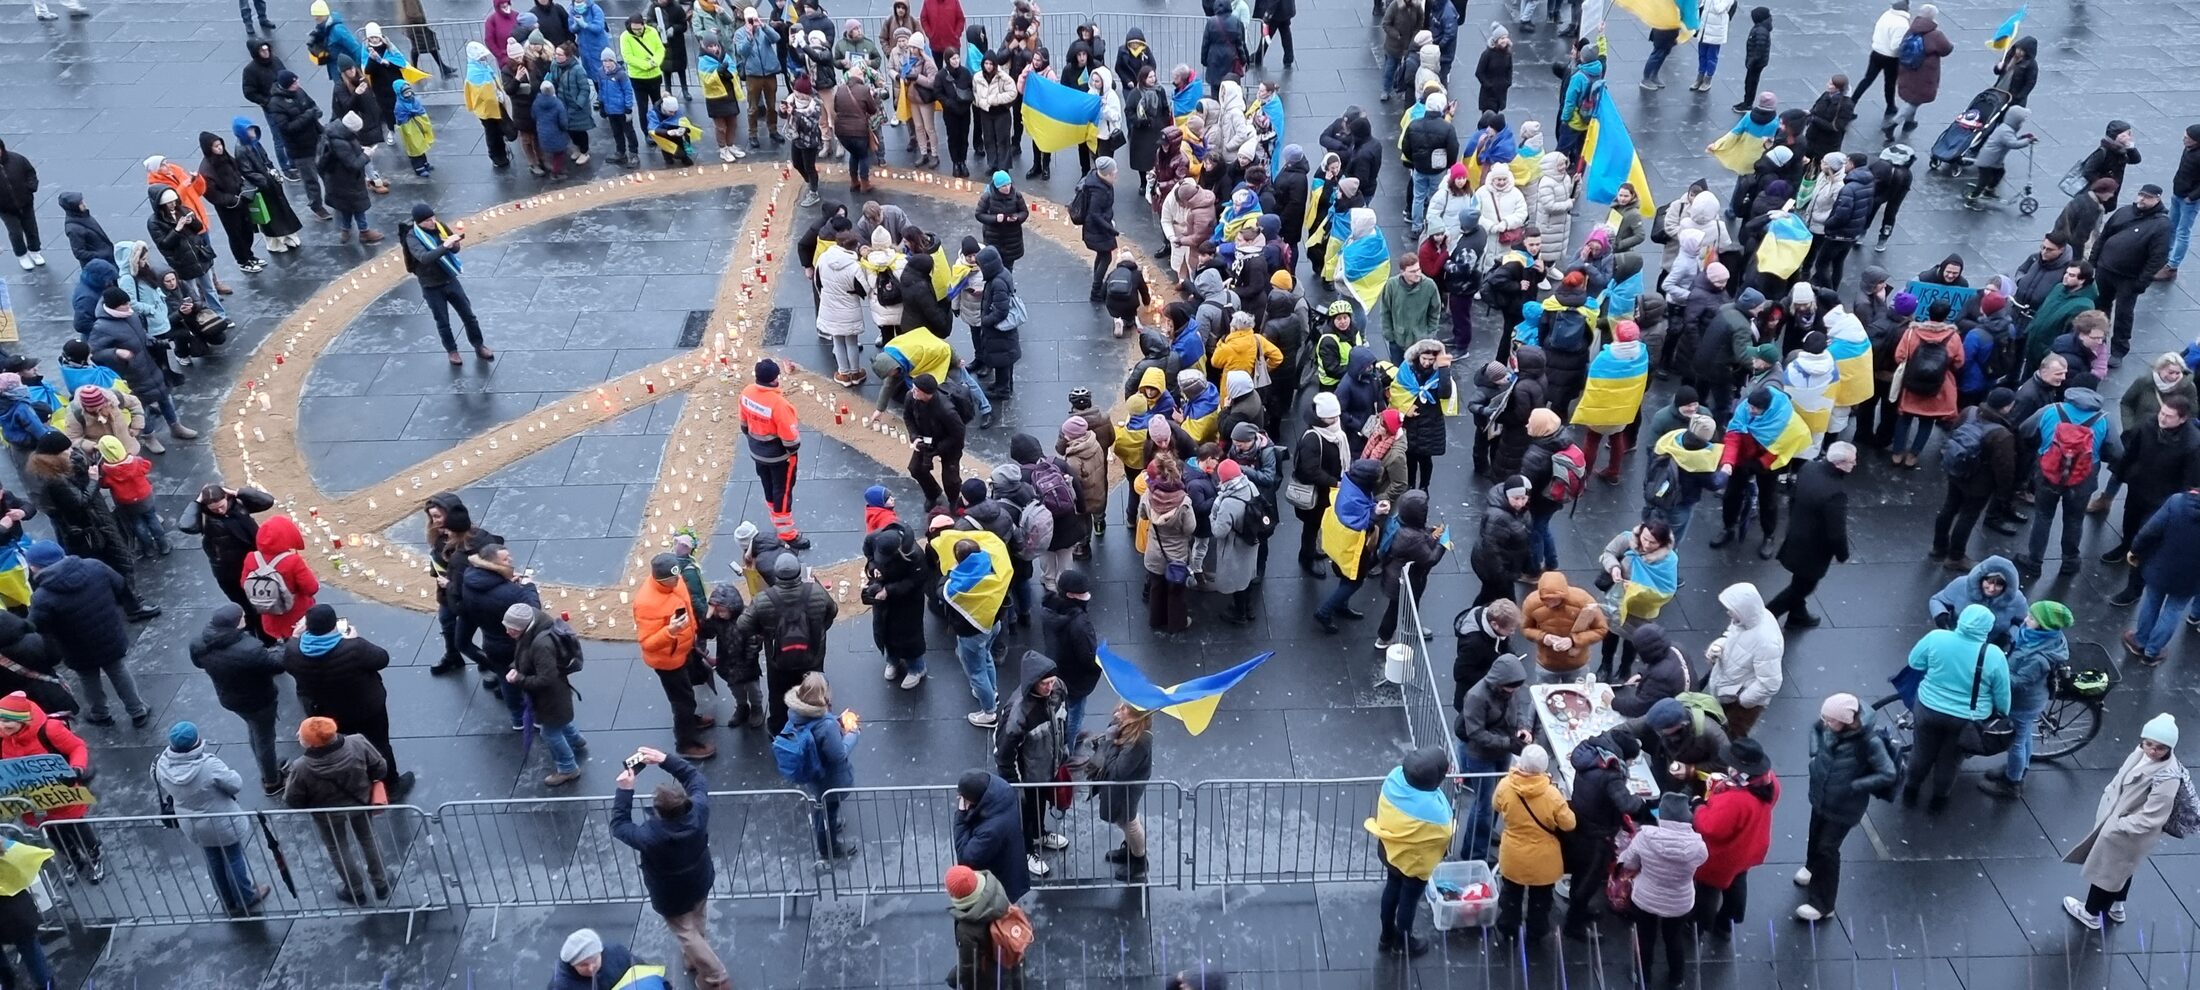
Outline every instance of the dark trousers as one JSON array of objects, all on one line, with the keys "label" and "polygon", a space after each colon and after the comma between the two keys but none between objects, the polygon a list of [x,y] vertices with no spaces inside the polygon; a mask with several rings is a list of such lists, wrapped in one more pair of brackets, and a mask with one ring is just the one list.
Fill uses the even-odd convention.
[{"label": "dark trousers", "polygon": [[[1501,884],[1498,897],[1499,907],[1497,930],[1502,933],[1522,935],[1525,941],[1533,942],[1548,932],[1549,916],[1552,908],[1555,885],[1524,885],[1507,880]],[[1523,916],[1523,900],[1525,900],[1525,916]]]},{"label": "dark trousers", "polygon": [[2096,285],[2099,293],[2095,307],[2111,316],[2111,355],[2120,356],[2129,352],[2136,301],[2151,279],[2152,272],[2129,276],[2097,270]]},{"label": "dark trousers", "polygon": [[11,210],[0,210],[0,224],[5,226],[13,253],[19,257],[42,249],[35,212],[27,210],[19,213]]},{"label": "dark trousers", "polygon": [[1722,523],[1731,530],[1743,525],[1745,512],[1750,502],[1751,487],[1755,488],[1757,509],[1762,533],[1769,538],[1777,532],[1780,515],[1780,499],[1774,473],[1754,459],[1744,459],[1737,464],[1722,495]]},{"label": "dark trousers", "polygon": [[1113,248],[1094,251],[1089,296],[1092,301],[1102,301],[1102,289],[1104,278],[1113,264]]},{"label": "dark trousers", "polygon": [[269,21],[265,0],[238,0],[239,12],[249,34],[257,26],[254,17],[255,9],[259,23]]},{"label": "dark trousers", "polygon": [[1978,168],[1974,183],[1968,195],[1973,198],[1989,193],[1998,193],[1999,186],[2006,174],[2006,168],[1998,166],[1986,166]]},{"label": "dark trousers", "polygon": [[1188,628],[1187,586],[1169,582],[1164,574],[1148,572],[1146,601],[1150,628],[1173,632]]},{"label": "dark trousers", "polygon": [[2085,519],[2084,505],[2096,488],[2096,478],[2089,475],[2082,483],[2065,488],[2052,485],[2041,479],[2034,479],[2034,509],[2028,541],[2026,559],[2036,568],[2044,558],[2050,529],[2054,524],[2058,512],[2064,517],[2060,541],[2061,556],[2066,560],[2076,561]]},{"label": "dark trousers", "polygon": [[329,212],[324,200],[323,184],[314,163],[315,159],[315,149],[300,151],[292,149],[293,163],[302,163],[302,167],[296,168],[307,193],[307,200],[309,207],[314,214],[325,219]]},{"label": "dark trousers", "polygon": [[1298,560],[1302,565],[1311,564],[1322,556],[1320,545],[1320,528],[1323,511],[1327,508],[1327,491],[1317,491],[1315,508],[1308,510],[1294,509],[1301,523],[1301,538],[1298,549]]},{"label": "dark trousers", "polygon": [[215,206],[214,210],[220,220],[233,260],[241,265],[257,261],[252,245],[257,229],[250,219],[249,208],[241,200],[237,206],[226,208]]},{"label": "dark trousers", "polygon": [[1041,849],[1040,843],[1046,832],[1047,809],[1052,792],[1052,788],[1026,788],[1017,790],[1022,827],[1026,842],[1027,853],[1036,853]]},{"label": "dark trousers", "polygon": [[1759,86],[1760,78],[1766,66],[1764,64],[1745,61],[1745,76],[1741,92],[1741,98],[1738,102],[1746,106],[1753,104],[1760,92]]},{"label": "dark trousers", "polygon": [[444,642],[444,653],[441,663],[460,667],[469,659],[477,665],[486,665],[486,655],[471,642],[473,630],[464,626],[454,603],[446,602],[439,604],[438,614],[439,630]]},{"label": "dark trousers", "polygon": [[1766,604],[1767,611],[1776,616],[1784,617],[1792,613],[1799,616],[1809,616],[1807,600],[1822,580],[1830,566],[1830,562],[1813,562],[1813,566],[1790,570],[1791,576],[1789,583]]},{"label": "dark trousers", "polygon": [[1836,908],[1841,862],[1841,848],[1846,836],[1854,826],[1835,822],[1814,812],[1809,820],[1806,849],[1805,867],[1812,877],[1806,887],[1806,902],[1823,913],[1830,913]]},{"label": "dark trousers", "polygon": [[67,857],[70,864],[80,870],[87,870],[103,858],[103,847],[100,839],[93,827],[79,822],[51,822],[43,826],[56,852]]},{"label": "dark trousers", "polygon": [[1887,401],[1890,391],[1891,379],[1875,379],[1873,398],[1855,407],[1855,443],[1861,446],[1883,449],[1891,448],[1893,431],[1897,416]]},{"label": "dark trousers", "polygon": [[[1388,597],[1388,602],[1379,623],[1378,630],[1378,638],[1388,640],[1397,632],[1402,608],[1401,595],[1394,594]],[[1411,574],[1406,592],[1410,594],[1417,607],[1427,586],[1427,574],[1425,570],[1415,569]],[[1426,623],[1429,618],[1424,615],[1421,620]]]},{"label": "dark trousers", "polygon": [[1514,582],[1507,576],[1481,575],[1481,585],[1471,605],[1478,607],[1500,599],[1508,599],[1512,597],[1512,586]]},{"label": "dark trousers", "polygon": [[817,169],[818,148],[804,148],[798,145],[791,150],[792,165],[797,173],[802,176],[807,186],[815,191],[819,185],[819,175]]},{"label": "dark trousers", "polygon": [[2131,882],[2127,880],[2121,887],[2112,891],[2089,885],[2085,906],[2087,913],[2096,916],[2101,915],[2112,906],[2122,902],[2127,898]]},{"label": "dark trousers", "polygon": [[949,160],[954,166],[961,167],[966,165],[970,145],[971,111],[966,109],[955,111],[943,111],[942,119],[946,134],[946,142]]},{"label": "dark trousers", "polygon": [[1967,720],[1920,705],[1917,709],[1913,747],[1910,756],[1904,800],[1913,800],[1929,774],[1932,779],[1931,797],[1937,799],[1946,797],[1952,789],[1963,757],[1958,742],[1961,733],[1968,724]]},{"label": "dark trousers", "polygon": [[1408,480],[1409,488],[1428,491],[1433,477],[1434,456],[1426,453],[1415,453],[1409,449],[1407,454]]},{"label": "dark trousers", "polygon": [[635,98],[636,114],[646,120],[646,114],[649,109],[658,106],[662,93],[662,76],[654,78],[630,78]]},{"label": "dark trousers", "polygon": [[640,149],[640,140],[634,129],[634,124],[629,114],[607,114],[605,116],[613,137],[615,154],[622,157],[637,155]]},{"label": "dark trousers", "polygon": [[1606,880],[1616,857],[1610,836],[1582,834],[1562,837],[1562,844],[1567,854],[1567,870],[1573,879],[1562,927],[1567,932],[1585,932],[1592,919],[1590,906]]},{"label": "dark trousers", "polygon": [[1960,557],[1966,554],[1972,532],[1991,497],[1990,493],[1972,494],[1965,492],[1952,478],[1948,484],[1944,500],[1934,522],[1933,537],[1933,550],[1935,555]]},{"label": "dark trousers", "polygon": [[776,736],[784,727],[789,717],[785,699],[786,693],[798,685],[808,670],[785,670],[767,667],[765,674],[768,731]]},{"label": "dark trousers", "polygon": [[275,744],[277,706],[272,703],[259,710],[235,713],[247,724],[250,746],[263,784],[279,784],[283,779],[282,769],[277,758]]},{"label": "dark trousers", "polygon": [[701,727],[698,717],[694,688],[686,669],[655,670],[672,712],[674,736],[677,748],[689,748],[702,744]]},{"label": "dark trousers", "polygon": [[978,111],[978,117],[982,148],[989,166],[996,169],[1005,169],[1010,160],[1014,145],[1010,116],[1005,108]]},{"label": "dark trousers", "polygon": [[[1891,114],[1894,110],[1896,81],[1900,69],[1898,57],[1872,52],[1869,57],[1867,71],[1849,95],[1852,101],[1860,102],[1863,95],[1870,87],[1875,78],[1883,78],[1883,99],[1887,112]],[[1744,94],[1750,99],[1754,99],[1754,90]]]},{"label": "dark trousers", "polygon": [[436,287],[422,283],[421,290],[433,318],[441,341],[446,351],[456,352],[458,347],[450,322],[450,313],[454,308],[461,319],[469,344],[477,350],[484,346],[482,332],[473,308],[461,282],[454,280]]},{"label": "dark trousers", "polygon": [[1386,863],[1386,878],[1380,901],[1381,921],[1381,940],[1394,944],[1412,935],[1417,910],[1428,883],[1428,879],[1410,877]]},{"label": "dark trousers", "polygon": [[1844,276],[1846,263],[1857,242],[1850,240],[1828,238],[1821,235],[1815,243],[1817,249],[1814,256],[1810,279],[1814,286],[1836,288]]},{"label": "dark trousers", "polygon": [[[924,494],[928,508],[937,503],[953,509],[959,501],[961,484],[960,465],[962,452],[959,448],[951,453],[924,449],[913,452],[907,468]],[[934,472],[934,461],[938,462],[938,478]]]},{"label": "dark trousers", "polygon": [[498,168],[508,167],[510,163],[507,132],[507,121],[503,118],[481,119],[485,148],[492,165]]},{"label": "dark trousers", "polygon": [[1747,896],[1747,871],[1735,876],[1731,885],[1722,890],[1699,882],[1695,885],[1696,893],[1695,922],[1703,931],[1723,934],[1729,928],[1739,924],[1744,920]]},{"label": "dark trousers", "polygon": [[1631,913],[1635,930],[1638,967],[1646,986],[1661,945],[1666,959],[1666,986],[1678,987],[1683,985],[1691,947],[1691,924],[1687,917],[1664,918],[1637,909]]},{"label": "dark trousers", "polygon": [[383,757],[387,765],[387,773],[383,780],[386,784],[394,782],[400,777],[400,767],[391,744],[389,719],[386,707],[378,707],[370,711],[345,712],[348,717],[336,719],[344,732],[362,735]]}]

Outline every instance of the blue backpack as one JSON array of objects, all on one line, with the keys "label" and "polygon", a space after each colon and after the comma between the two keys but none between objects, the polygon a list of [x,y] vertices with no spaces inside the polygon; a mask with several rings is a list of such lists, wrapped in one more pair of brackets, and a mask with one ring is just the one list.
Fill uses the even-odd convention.
[{"label": "blue backpack", "polygon": [[1898,47],[1897,55],[1899,67],[1906,70],[1919,68],[1924,62],[1926,55],[1926,41],[1923,35],[1913,32],[1905,35]]},{"label": "blue backpack", "polygon": [[807,724],[799,728],[790,723],[773,739],[772,752],[779,771],[789,782],[799,785],[812,784],[823,778],[822,761],[814,733]]}]

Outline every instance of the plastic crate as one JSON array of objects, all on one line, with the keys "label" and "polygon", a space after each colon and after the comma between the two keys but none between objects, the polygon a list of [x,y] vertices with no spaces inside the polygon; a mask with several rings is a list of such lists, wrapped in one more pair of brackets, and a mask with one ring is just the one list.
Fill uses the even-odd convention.
[{"label": "plastic crate", "polygon": [[[1471,927],[1486,927],[1494,922],[1497,912],[1496,882],[1490,867],[1483,860],[1441,861],[1434,870],[1424,895],[1430,906],[1435,930],[1442,931]],[[1442,890],[1463,890],[1479,883],[1489,892],[1488,896],[1475,900],[1446,900]]]}]

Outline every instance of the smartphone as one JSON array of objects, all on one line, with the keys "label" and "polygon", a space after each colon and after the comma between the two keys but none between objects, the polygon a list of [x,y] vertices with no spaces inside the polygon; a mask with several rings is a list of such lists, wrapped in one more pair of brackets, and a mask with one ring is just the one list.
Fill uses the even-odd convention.
[{"label": "smartphone", "polygon": [[677,619],[686,619],[689,614],[689,609],[685,607],[680,607],[675,609],[674,616]]},{"label": "smartphone", "polygon": [[648,764],[639,754],[626,757],[623,765],[628,772],[638,774]]}]

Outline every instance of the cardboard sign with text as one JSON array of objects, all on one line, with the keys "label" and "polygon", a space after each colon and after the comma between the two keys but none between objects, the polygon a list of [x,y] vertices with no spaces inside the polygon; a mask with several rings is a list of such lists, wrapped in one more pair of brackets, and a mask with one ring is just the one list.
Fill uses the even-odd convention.
[{"label": "cardboard sign with text", "polygon": [[40,812],[48,812],[58,808],[91,804],[95,800],[89,789],[76,783],[77,771],[64,757],[53,753],[0,760],[0,797],[14,797],[30,802]]}]

